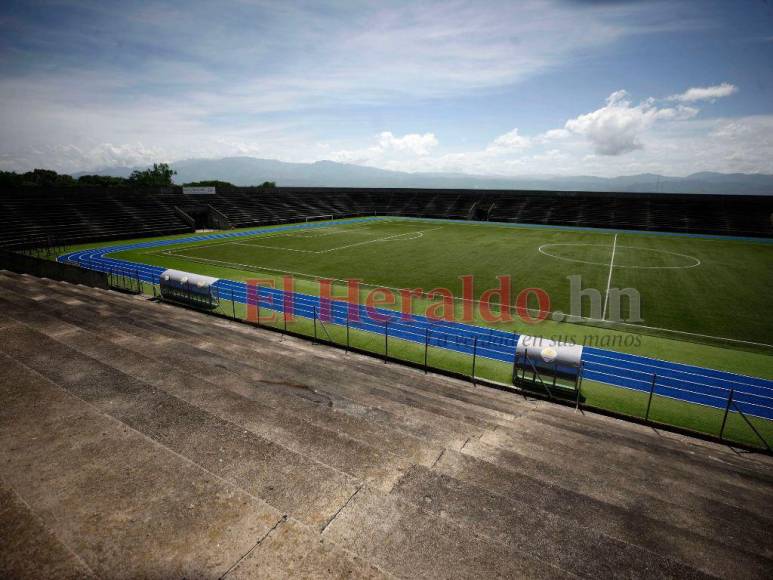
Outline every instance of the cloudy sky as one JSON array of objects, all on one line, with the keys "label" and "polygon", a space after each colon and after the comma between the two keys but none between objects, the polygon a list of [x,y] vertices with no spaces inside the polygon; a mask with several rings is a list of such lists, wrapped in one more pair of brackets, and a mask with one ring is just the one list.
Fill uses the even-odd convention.
[{"label": "cloudy sky", "polygon": [[462,1],[278,1],[242,0],[128,1],[5,1],[0,4],[0,169],[26,170],[36,166],[71,171],[200,157],[249,156],[304,162],[326,159],[393,169],[507,175],[586,174],[606,176],[653,172],[679,176],[705,170],[773,173],[773,3],[765,0],[636,1],[586,0]]}]

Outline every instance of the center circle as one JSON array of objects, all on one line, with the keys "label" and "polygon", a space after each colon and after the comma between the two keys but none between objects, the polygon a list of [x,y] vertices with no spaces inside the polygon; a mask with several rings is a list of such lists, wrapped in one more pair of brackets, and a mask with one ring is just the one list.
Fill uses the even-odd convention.
[{"label": "center circle", "polygon": [[[689,255],[665,250],[632,246],[628,246],[617,244],[616,249],[615,260],[613,266],[617,268],[642,269],[686,269],[696,267],[702,263],[699,259]],[[611,251],[612,246],[605,244],[567,243],[553,243],[540,246],[537,250],[544,255],[564,261],[609,267],[611,255],[603,261],[593,254],[600,254],[599,249]],[[641,265],[627,264],[626,255],[629,259],[639,254],[645,264],[654,260],[662,263],[658,265]],[[573,250],[573,248],[581,248],[580,252]]]}]

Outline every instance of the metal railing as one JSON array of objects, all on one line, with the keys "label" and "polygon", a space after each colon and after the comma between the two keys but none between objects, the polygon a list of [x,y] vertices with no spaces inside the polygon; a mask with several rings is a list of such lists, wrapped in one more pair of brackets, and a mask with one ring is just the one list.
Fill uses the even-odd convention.
[{"label": "metal railing", "polygon": [[[647,406],[640,412],[622,411],[587,402],[579,376],[594,381],[586,374],[584,362],[574,385],[559,385],[540,376],[538,381],[545,389],[533,389],[517,378],[519,367],[515,351],[518,335],[512,334],[504,341],[500,330],[497,334],[478,326],[475,334],[458,332],[442,322],[425,320],[420,328],[417,320],[403,321],[395,311],[394,318],[380,322],[360,317],[353,319],[350,304],[334,300],[327,316],[322,317],[319,305],[299,302],[297,294],[288,304],[284,291],[268,288],[258,288],[252,301],[242,296],[233,288],[220,291],[220,305],[216,312],[230,318],[343,348],[347,351],[354,350],[383,358],[384,362],[397,361],[428,371],[433,370],[470,380],[473,384],[484,383],[538,395],[570,404],[576,408],[594,409],[625,415],[651,425],[674,428],[729,443],[771,451],[771,439],[760,427],[760,422],[768,422],[767,415],[773,416],[773,394],[758,393],[748,386],[731,384],[720,387],[711,381],[670,377],[652,373],[635,380],[647,382],[645,389],[603,383],[604,388],[615,389],[626,388],[643,392]],[[719,415],[706,420],[718,429],[698,427],[688,416],[683,421],[665,412],[667,401],[690,405],[695,414],[708,409],[718,411]],[[741,426],[749,433],[748,437],[738,437]],[[250,305],[255,311],[253,317],[247,314]],[[498,372],[492,372],[491,365],[499,365]],[[691,381],[691,388],[677,385]],[[456,358],[452,363],[447,362],[448,354]],[[735,423],[730,434],[730,418]],[[521,372],[527,372],[526,366],[521,364]],[[354,341],[354,333],[358,333],[359,339]],[[481,365],[489,367],[481,372]],[[538,369],[530,369],[538,376]]]}]

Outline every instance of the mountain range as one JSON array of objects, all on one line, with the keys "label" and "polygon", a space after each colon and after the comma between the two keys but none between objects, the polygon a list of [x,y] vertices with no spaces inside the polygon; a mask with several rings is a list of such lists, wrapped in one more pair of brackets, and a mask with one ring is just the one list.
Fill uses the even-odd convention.
[{"label": "mountain range", "polygon": [[[759,174],[701,172],[684,177],[673,177],[654,174],[642,174],[609,178],[589,176],[549,176],[515,177],[476,175],[458,173],[400,172],[364,166],[326,161],[310,163],[295,163],[249,157],[229,157],[220,159],[190,159],[169,164],[177,173],[175,180],[179,184],[210,180],[220,180],[242,186],[255,185],[271,180],[279,186],[360,187],[388,188],[403,187],[454,189],[525,189],[538,190],[683,193],[743,194],[773,195],[773,175]],[[97,171],[79,173],[74,175],[93,174],[126,177],[137,167],[107,167]]]}]

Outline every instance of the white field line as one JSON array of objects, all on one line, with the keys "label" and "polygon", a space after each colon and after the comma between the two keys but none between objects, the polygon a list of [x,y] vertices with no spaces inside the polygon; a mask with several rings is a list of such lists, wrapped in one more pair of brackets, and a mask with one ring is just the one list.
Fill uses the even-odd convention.
[{"label": "white field line", "polygon": [[[636,329],[643,329],[695,337],[768,348],[773,349],[773,344],[763,343],[691,332],[668,328],[616,321],[604,321],[595,318],[579,316],[571,316],[572,319],[579,319],[583,321],[619,325]],[[253,264],[243,264],[176,254],[171,255],[195,262],[226,267],[237,270],[250,271],[258,270],[273,273],[293,275],[307,278],[313,281],[322,278],[338,282],[347,283],[345,279],[331,278],[327,276],[288,270],[272,267],[265,267]],[[360,283],[364,286],[384,288],[399,292],[406,289],[371,283],[364,280]],[[467,300],[463,298],[455,297],[454,300],[458,302],[471,302],[475,304],[481,304],[480,300]],[[529,313],[539,315],[546,312],[538,309],[526,308]],[[615,332],[625,332],[615,328],[601,328],[601,330],[611,330]],[[501,308],[503,304],[491,302],[490,305]],[[569,321],[563,321],[560,323],[571,324],[576,324]],[[547,311],[548,316],[554,311]]]},{"label": "white field line", "polygon": [[230,245],[235,245],[244,247],[257,248],[264,248],[272,250],[290,251],[303,253],[318,254],[322,252],[313,250],[307,250],[290,248],[278,246],[270,246],[261,244],[257,244],[243,243],[234,242]]},{"label": "white field line", "polygon": [[284,237],[305,238],[312,238],[325,237],[338,234],[342,232],[342,229],[336,226],[332,226],[330,227],[322,228],[321,231],[315,232],[312,230],[300,230],[297,232],[286,232]]},{"label": "white field line", "polygon": [[[432,228],[428,230],[413,231],[384,237],[355,243],[326,250],[319,251],[318,253],[327,253],[362,245],[386,241],[414,234],[420,234],[420,238],[427,232],[437,230],[443,228],[442,227]],[[416,238],[408,238],[411,240]]]},{"label": "white field line", "polygon": [[[175,245],[168,249],[143,252],[146,254],[164,254],[172,256],[176,255],[176,252],[182,250],[203,248],[240,243],[243,245],[249,245],[234,240],[262,240],[271,238],[286,237],[308,237],[306,236],[298,236],[297,232],[289,231],[291,232],[284,231],[271,234],[264,234],[258,233],[253,236],[243,236],[219,239],[210,243],[203,243],[197,242],[185,245]],[[364,224],[352,224],[351,229],[343,229],[344,225],[340,226],[332,226],[326,227],[323,229],[336,229],[330,235],[337,233],[363,233],[355,230],[361,228],[366,229],[372,224],[366,223]],[[311,228],[308,230],[299,230],[302,231],[310,231],[317,228]]]},{"label": "white field line", "polygon": [[347,228],[336,226],[327,227],[320,230],[318,227],[316,230],[300,230],[296,232],[287,232],[285,237],[308,239],[312,239],[337,235],[355,234],[362,235],[367,235],[372,230],[366,225],[361,225],[358,227],[351,227]]},{"label": "white field line", "polygon": [[602,314],[602,320],[604,320],[606,315],[607,308],[610,288],[613,271],[615,254],[616,250],[617,234],[615,234],[614,237],[612,252],[609,268],[609,272],[606,290]]}]

